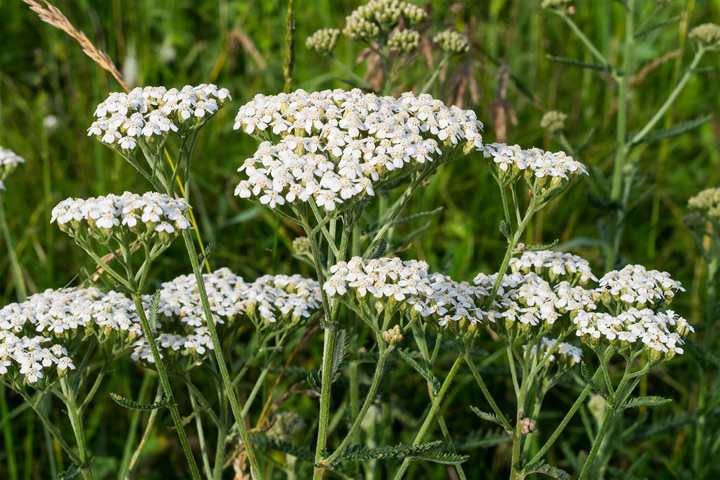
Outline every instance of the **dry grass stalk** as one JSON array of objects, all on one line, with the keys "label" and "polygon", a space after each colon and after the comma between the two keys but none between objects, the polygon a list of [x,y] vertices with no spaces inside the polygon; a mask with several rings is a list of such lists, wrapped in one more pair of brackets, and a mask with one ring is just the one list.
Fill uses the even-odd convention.
[{"label": "dry grass stalk", "polygon": [[96,48],[84,33],[76,29],[69,21],[59,9],[51,4],[47,0],[43,0],[46,8],[34,0],[22,0],[29,5],[31,10],[38,14],[39,18],[46,23],[65,32],[78,42],[83,49],[84,53],[102,68],[109,72],[117,81],[126,92],[130,90],[128,86],[124,81],[122,75],[111,59],[108,54]]}]

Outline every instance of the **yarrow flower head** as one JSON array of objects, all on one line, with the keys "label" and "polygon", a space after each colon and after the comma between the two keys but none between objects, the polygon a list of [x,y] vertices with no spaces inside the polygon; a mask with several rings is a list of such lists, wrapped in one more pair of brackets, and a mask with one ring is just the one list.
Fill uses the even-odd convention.
[{"label": "yarrow flower head", "polygon": [[405,29],[395,33],[388,41],[388,46],[391,51],[402,53],[408,53],[416,49],[420,41],[420,35],[417,31]]},{"label": "yarrow flower head", "polygon": [[505,185],[510,184],[522,176],[535,197],[543,197],[554,195],[578,179],[580,175],[587,173],[585,166],[563,152],[551,153],[537,148],[523,149],[517,145],[510,145],[499,143],[486,144],[481,147],[485,158],[489,160],[498,179]]},{"label": "yarrow flower head", "polygon": [[239,170],[249,177],[237,186],[235,194],[243,198],[254,197],[272,209],[286,204],[312,201],[329,212],[341,205],[373,195],[376,183],[402,171],[435,167],[458,151],[466,152],[481,145],[481,124],[472,111],[450,107],[426,94],[418,96],[406,92],[399,98],[374,96],[356,89],[351,91],[333,90],[311,93],[299,90],[292,93],[273,96],[258,95],[239,110],[234,128],[265,139],[272,133],[280,139],[261,142],[253,157],[247,159]]},{"label": "yarrow flower head", "polygon": [[597,279],[592,273],[588,261],[578,256],[567,253],[557,252],[549,250],[529,252],[524,252],[520,258],[512,258],[509,265],[513,272],[519,272],[526,274],[532,271],[553,284],[566,281],[574,285],[586,285],[590,280],[597,281]]},{"label": "yarrow flower head", "polygon": [[599,290],[601,294],[603,303],[609,308],[616,306],[623,308],[635,308],[640,309],[651,308],[655,310],[668,305],[678,291],[685,291],[680,282],[673,280],[669,273],[655,270],[647,270],[643,265],[628,265],[619,271],[615,270],[607,273],[599,281]]},{"label": "yarrow flower head", "polygon": [[457,55],[467,53],[471,47],[468,42],[459,32],[452,30],[446,30],[439,33],[434,37],[433,42],[444,52],[449,55]]},{"label": "yarrow flower head", "polygon": [[565,123],[567,119],[567,114],[553,110],[545,113],[542,118],[540,123],[540,127],[548,132],[548,133],[553,134],[564,129]]},{"label": "yarrow flower head", "polygon": [[[223,326],[222,334],[228,334],[228,329],[238,328],[248,320],[260,331],[271,329],[278,330],[293,328],[319,310],[321,303],[320,289],[316,281],[307,279],[297,275],[267,275],[248,283],[228,269],[224,268],[202,276],[215,322]],[[162,332],[156,339],[161,352],[193,357],[206,355],[213,347],[206,325],[204,311],[194,275],[179,276],[170,282],[164,283],[160,289],[157,310]],[[141,338],[135,345],[133,359],[153,362],[151,351],[145,339]],[[153,297],[147,296],[142,299],[149,310]]]},{"label": "yarrow flower head", "polygon": [[185,86],[180,90],[161,87],[152,87],[136,88],[128,93],[118,92],[111,93],[108,98],[99,104],[95,112],[97,119],[88,129],[88,135],[94,135],[103,143],[114,149],[130,154],[140,144],[145,146],[151,151],[157,151],[164,145],[169,133],[174,132],[184,136],[204,125],[231,98],[227,89],[210,84],[202,84],[197,86]]},{"label": "yarrow flower head", "polygon": [[128,245],[133,238],[144,242],[149,242],[151,238],[159,240],[159,247],[166,248],[181,231],[191,228],[186,216],[189,208],[184,199],[176,199],[154,192],[149,192],[142,195],[126,192],[121,195],[110,195],[86,199],[77,199],[69,198],[61,202],[53,209],[51,223],[56,221],[60,229],[77,240],[86,243],[88,235],[104,244],[112,238],[122,245]]},{"label": "yarrow flower head", "polygon": [[346,25],[343,32],[346,36],[354,40],[359,40],[369,43],[373,41],[386,44],[390,32],[402,23],[407,28],[415,26],[426,18],[427,14],[423,9],[415,5],[398,0],[370,0],[369,2],[353,11],[346,19]]},{"label": "yarrow flower head", "polygon": [[18,165],[25,163],[24,159],[11,150],[0,147],[0,191],[5,190],[3,182]]},{"label": "yarrow flower head", "polygon": [[318,30],[306,39],[306,47],[322,55],[331,55],[335,48],[340,32],[338,29],[327,28]]},{"label": "yarrow flower head", "polygon": [[689,37],[697,42],[706,48],[713,50],[720,50],[720,25],[711,23],[707,23],[698,26],[692,29],[689,34]]}]

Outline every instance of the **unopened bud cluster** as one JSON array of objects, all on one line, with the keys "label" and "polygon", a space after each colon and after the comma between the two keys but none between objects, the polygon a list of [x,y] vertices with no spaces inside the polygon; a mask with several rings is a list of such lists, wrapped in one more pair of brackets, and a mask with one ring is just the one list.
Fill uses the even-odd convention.
[{"label": "unopened bud cluster", "polygon": [[394,344],[401,342],[403,339],[402,331],[399,325],[395,325],[394,327],[383,332],[383,338],[387,343]]},{"label": "unopened bud cluster", "polygon": [[710,188],[700,192],[699,194],[691,198],[688,202],[688,207],[698,218],[699,227],[703,227],[702,222],[709,221],[720,226],[720,188]]},{"label": "unopened bud cluster", "polygon": [[131,241],[137,239],[146,242],[152,237],[158,239],[161,245],[169,245],[181,231],[191,227],[186,217],[189,207],[183,199],[175,199],[163,194],[151,192],[142,195],[126,192],[121,195],[110,195],[86,199],[77,199],[69,198],[61,202],[53,209],[51,223],[56,222],[61,230],[79,240],[84,240],[89,235],[104,244],[112,238],[122,245],[129,245]]},{"label": "unopened bud cluster", "polygon": [[3,182],[18,165],[25,162],[24,159],[11,150],[0,147],[0,191],[5,190]]},{"label": "unopened bud cluster", "polygon": [[318,30],[306,39],[306,47],[311,50],[322,55],[330,55],[334,51],[340,32],[338,29],[327,28]]},{"label": "unopened bud cluster", "polygon": [[439,33],[434,37],[433,41],[444,53],[451,55],[457,55],[467,53],[470,48],[468,41],[459,32],[452,30],[446,30]]},{"label": "unopened bud cluster", "polygon": [[549,111],[543,115],[540,123],[540,127],[549,133],[553,134],[564,129],[565,123],[567,119],[567,114],[562,112],[554,111]]},{"label": "unopened bud cluster", "polygon": [[406,28],[412,27],[425,19],[427,15],[423,9],[415,5],[398,0],[370,0],[369,2],[353,11],[346,19],[346,23],[343,33],[351,39],[369,42],[375,41],[385,44],[390,32],[402,22]]},{"label": "unopened bud cluster", "polygon": [[98,118],[88,129],[88,135],[94,135],[103,143],[124,153],[131,153],[140,143],[152,152],[158,151],[164,144],[170,132],[177,132],[181,135],[186,135],[204,125],[231,98],[227,89],[210,84],[202,84],[198,86],[185,86],[180,90],[161,87],[152,87],[136,88],[128,93],[118,92],[111,93],[107,99],[98,105],[94,115]]},{"label": "unopened bud cluster", "polygon": [[692,29],[689,34],[689,37],[705,47],[712,49],[720,49],[720,25],[710,23],[706,23]]},{"label": "unopened bud cluster", "polygon": [[391,51],[402,53],[408,53],[416,49],[420,41],[420,35],[417,31],[406,29],[407,30],[402,30],[394,34],[388,41],[388,46]]}]

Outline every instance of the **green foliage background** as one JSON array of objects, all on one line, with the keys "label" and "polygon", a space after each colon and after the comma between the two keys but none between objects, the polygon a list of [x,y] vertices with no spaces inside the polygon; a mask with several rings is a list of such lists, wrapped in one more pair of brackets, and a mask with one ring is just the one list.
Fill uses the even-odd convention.
[{"label": "green foliage background", "polygon": [[[195,208],[204,241],[216,244],[211,260],[212,268],[226,266],[248,279],[267,273],[300,273],[311,277],[312,271],[291,256],[291,242],[300,232],[259,206],[233,196],[239,164],[253,152],[255,141],[231,128],[237,108],[258,92],[273,94],[283,89],[285,2],[277,0],[234,1],[156,0],[59,0],[54,4],[101,49],[110,53],[131,86],[162,85],[170,87],[213,82],[230,90],[234,100],[200,134],[193,167]],[[10,226],[31,292],[62,287],[94,267],[81,250],[49,222],[51,207],[64,198],[148,190],[149,186],[123,160],[86,133],[96,105],[119,87],[111,76],[97,67],[67,35],[42,22],[19,0],[0,1],[0,143],[28,160],[6,181]],[[558,18],[541,10],[538,1],[471,0],[454,2],[426,1],[432,19],[428,33],[452,26],[471,39],[470,56],[453,62],[433,95],[475,110],[485,125],[485,141],[495,141],[495,130],[490,121],[501,66],[506,66],[514,77],[507,89],[508,142],[550,149],[561,149],[538,127],[544,111],[555,109],[568,113],[566,134],[575,144],[596,128],[580,160],[590,166],[592,176],[609,175],[613,159],[617,92],[603,74],[551,62],[547,54],[592,62],[591,58]],[[710,68],[694,76],[669,114],[666,125],[713,113],[713,120],[695,131],[643,149],[638,159],[644,179],[634,202],[621,249],[625,261],[668,271],[689,290],[675,299],[674,308],[693,322],[703,317],[704,264],[682,219],[687,199],[702,189],[720,184],[720,70],[717,55],[708,55],[702,66]],[[496,188],[478,153],[444,167],[410,204],[407,214],[444,207],[401,256],[428,260],[432,268],[462,280],[497,269],[506,245],[497,228],[502,215]],[[669,93],[693,54],[682,27],[720,21],[720,1],[673,1],[668,8],[677,21],[642,38],[638,66],[657,64],[638,79],[630,100],[630,131],[642,127]],[[529,227],[526,243],[549,243],[557,238],[569,248],[575,246],[602,273],[601,250],[595,247],[598,221],[605,213],[590,203],[587,180],[575,185]],[[309,90],[346,86],[339,70],[304,47],[304,38],[320,27],[341,27],[358,1],[296,0],[296,59],[292,86]],[[674,427],[655,437],[624,440],[611,463],[621,470],[636,462],[635,477],[680,478],[688,462],[687,429],[693,425]],[[693,411],[696,385],[692,381],[697,364],[688,356],[657,367],[643,387],[648,393],[672,397],[676,402],[653,412],[644,427],[658,418],[673,418]],[[611,60],[617,57],[623,28],[620,3],[607,0],[577,0],[574,19]],[[93,451],[100,460],[122,450],[126,416],[105,395],[88,427],[96,430]],[[460,379],[447,403],[449,428],[467,436],[469,428],[488,428],[468,410],[478,397]],[[424,393],[414,406],[412,396],[425,386],[417,380],[394,379],[385,399],[415,418],[422,416]],[[12,420],[18,443],[27,444],[26,459],[43,458],[42,432],[28,411]],[[143,475],[160,477],[183,474],[161,458],[173,436],[160,431],[152,440]],[[490,477],[502,474],[508,466],[492,449],[475,451],[465,471]],[[156,264],[157,284],[189,271],[179,243]],[[430,70],[422,61],[399,74],[397,94],[423,83]],[[0,255],[0,306],[15,300],[5,246]],[[131,388],[138,370],[126,364],[108,382],[107,391]],[[572,452],[589,448],[579,420],[568,432]],[[336,55],[349,65],[361,51],[342,38]],[[561,387],[546,402],[565,409],[573,393]],[[312,368],[318,364],[321,343],[311,343],[303,361]],[[423,477],[445,478],[445,467],[416,466]],[[294,406],[307,419],[315,415],[316,404],[307,399]],[[41,477],[46,471],[36,461],[26,474]],[[568,453],[557,449],[549,459],[562,465]],[[499,371],[493,390],[501,393],[507,380]],[[639,8],[647,13],[656,2],[645,0]],[[497,347],[490,339],[482,348],[492,351]],[[653,215],[653,199],[660,200]],[[4,469],[0,452],[0,478]]]}]

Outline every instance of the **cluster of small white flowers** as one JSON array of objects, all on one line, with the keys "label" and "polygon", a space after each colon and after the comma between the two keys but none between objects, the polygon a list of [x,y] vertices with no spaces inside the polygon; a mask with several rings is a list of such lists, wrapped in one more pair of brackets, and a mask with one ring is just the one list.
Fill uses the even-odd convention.
[{"label": "cluster of small white flowers", "polygon": [[30,384],[36,384],[51,373],[56,372],[60,376],[76,368],[66,349],[61,345],[52,343],[51,339],[40,336],[29,337],[25,336],[19,337],[12,332],[0,330],[0,378],[17,373],[23,376],[25,381]]},{"label": "cluster of small white flowers", "polygon": [[588,311],[593,311],[597,309],[597,305],[600,301],[600,294],[595,290],[588,290],[580,286],[572,286],[568,281],[562,281],[553,288],[559,298],[555,305],[561,313],[569,313],[572,319],[576,312],[581,310]]},{"label": "cluster of small white flowers", "polygon": [[249,177],[237,186],[235,194],[244,198],[255,197],[272,209],[289,202],[307,202],[310,197],[327,211],[333,211],[339,203],[374,194],[373,185],[390,172],[424,165],[442,158],[457,147],[470,148],[481,147],[481,125],[473,111],[450,107],[426,94],[416,96],[409,92],[397,99],[393,97],[379,97],[356,90],[336,90],[308,93],[302,90],[272,96],[258,95],[239,110],[234,127],[266,138],[270,131],[282,137],[279,141],[261,143],[252,158],[248,158],[240,169]]},{"label": "cluster of small white flowers", "polygon": [[24,159],[11,150],[0,147],[0,191],[5,190],[3,182],[12,171],[20,164],[25,162]]},{"label": "cluster of small white flowers", "polygon": [[[210,274],[202,275],[215,323],[228,324],[240,317],[248,317],[259,329],[276,324],[281,328],[309,317],[320,308],[321,302],[320,290],[317,282],[298,275],[266,275],[248,283],[225,267]],[[156,339],[160,350],[203,355],[213,347],[205,322],[205,317],[196,281],[194,275],[185,275],[163,284],[159,292],[158,313],[163,330],[174,329],[173,324],[180,328],[174,333],[165,331]],[[147,341],[143,338],[136,343],[132,357],[136,360],[141,359],[154,362]],[[148,296],[143,299],[149,310],[152,299]]]},{"label": "cluster of small white flowers", "polygon": [[659,313],[647,308],[641,309],[632,308],[615,316],[606,313],[584,312],[578,312],[573,321],[577,327],[577,334],[583,341],[595,346],[601,342],[607,342],[622,350],[630,349],[636,346],[644,349],[649,353],[651,360],[670,359],[675,355],[684,353],[681,346],[684,342],[683,338],[689,333],[694,331],[687,321],[670,310]]},{"label": "cluster of small white flowers", "polygon": [[588,261],[576,255],[548,250],[543,251],[529,252],[524,252],[520,258],[512,258],[509,265],[512,271],[524,273],[534,272],[552,283],[565,280],[573,284],[586,285],[590,280],[597,281],[597,278],[593,275]]},{"label": "cluster of small white flowers", "polygon": [[509,145],[501,143],[484,144],[481,148],[486,159],[491,159],[501,179],[510,181],[522,175],[531,186],[535,182],[542,187],[556,188],[564,181],[572,181],[582,174],[588,173],[583,164],[562,152],[547,152],[537,148],[523,149],[517,145]]},{"label": "cluster of small white flowers", "polygon": [[388,34],[402,21],[406,27],[411,27],[423,21],[427,15],[423,9],[415,5],[398,0],[370,0],[369,2],[353,11],[346,19],[346,25],[343,31],[345,35],[352,39],[368,42],[375,40],[386,39]]},{"label": "cluster of small white flowers", "polygon": [[58,339],[84,338],[88,333],[92,333],[102,340],[119,331],[131,341],[142,334],[142,330],[132,301],[124,295],[113,291],[105,293],[95,288],[68,288],[57,290],[48,290],[31,296],[25,302],[11,304],[0,309],[0,330],[18,333],[29,330]]},{"label": "cluster of small white flowers", "polygon": [[418,287],[425,291],[427,283],[422,281],[428,276],[427,270],[428,266],[426,262],[413,260],[404,262],[397,257],[384,257],[376,259],[364,260],[357,255],[348,262],[340,262],[331,267],[331,275],[323,285],[324,290],[331,296],[343,295],[350,289],[354,290],[357,297],[362,298],[369,294],[376,299],[392,299],[398,303],[410,296],[418,294]]},{"label": "cluster of small white flowers", "polygon": [[[571,344],[564,342],[560,342],[554,350],[552,354],[548,357],[548,361],[553,362],[557,359],[559,363],[563,363],[570,367],[581,362],[582,360],[583,354],[581,349]],[[544,358],[557,342],[557,339],[542,337],[539,347],[540,354],[540,358]],[[538,345],[533,344],[530,348],[531,348],[530,352],[532,356],[536,356],[538,349]],[[523,345],[523,349],[527,351],[528,345]]]},{"label": "cluster of small white flowers", "polygon": [[87,231],[95,238],[104,238],[115,234],[119,235],[129,231],[139,235],[151,234],[155,232],[165,237],[172,237],[191,226],[185,215],[189,208],[184,199],[175,199],[163,194],[151,192],[142,195],[126,192],[121,195],[110,195],[87,199],[77,199],[69,198],[61,202],[53,209],[51,223],[56,221],[61,230],[73,236],[83,235]]},{"label": "cluster of small white flowers", "polygon": [[660,307],[667,304],[673,299],[676,292],[685,291],[679,282],[672,279],[669,273],[655,270],[647,270],[643,265],[628,265],[619,271],[615,270],[607,273],[599,281],[599,290],[605,303],[610,303],[610,300],[620,304],[641,309],[648,307]]},{"label": "cluster of small white flowers", "polygon": [[330,55],[335,48],[340,32],[338,29],[327,28],[318,30],[306,39],[306,47],[322,55]]},{"label": "cluster of small white flowers", "polygon": [[471,47],[468,42],[459,32],[452,30],[446,30],[439,33],[434,37],[433,41],[444,53],[452,55],[457,55],[467,53]]},{"label": "cluster of small white flowers", "polygon": [[130,93],[112,92],[107,99],[98,105],[94,115],[98,118],[88,129],[88,135],[96,135],[104,144],[126,151],[133,151],[139,142],[145,142],[154,149],[161,147],[170,132],[183,132],[201,126],[219,110],[231,98],[227,89],[210,84],[203,84],[196,86],[185,86],[181,90],[158,87],[135,88]]}]

